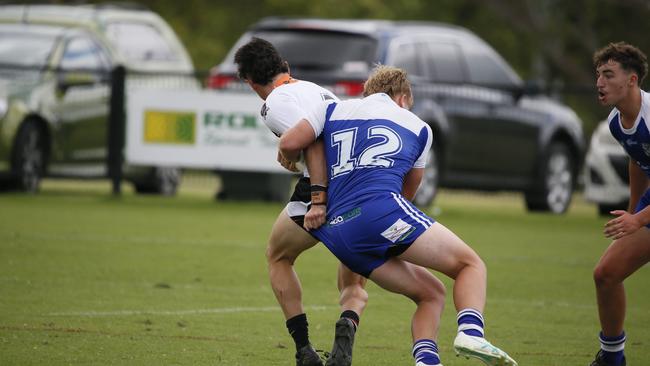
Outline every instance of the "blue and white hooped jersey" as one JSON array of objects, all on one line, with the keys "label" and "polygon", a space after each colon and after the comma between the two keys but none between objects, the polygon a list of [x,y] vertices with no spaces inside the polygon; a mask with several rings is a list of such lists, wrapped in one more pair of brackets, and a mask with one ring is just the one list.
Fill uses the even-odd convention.
[{"label": "blue and white hooped jersey", "polygon": [[639,113],[632,128],[626,130],[622,125],[620,119],[620,113],[618,109],[614,108],[611,112],[608,118],[610,131],[615,139],[621,144],[629,156],[638,164],[648,177],[650,177],[650,94],[641,90],[641,108]]},{"label": "blue and white hooped jersey", "polygon": [[432,133],[430,127],[413,113],[398,106],[387,94],[377,93],[362,99],[354,99],[331,104],[326,108],[326,113],[310,120],[316,134],[322,136],[325,146],[329,182],[328,193],[328,214],[337,214],[356,205],[370,194],[401,194],[405,175],[413,168],[424,168],[428,151],[432,143]]}]

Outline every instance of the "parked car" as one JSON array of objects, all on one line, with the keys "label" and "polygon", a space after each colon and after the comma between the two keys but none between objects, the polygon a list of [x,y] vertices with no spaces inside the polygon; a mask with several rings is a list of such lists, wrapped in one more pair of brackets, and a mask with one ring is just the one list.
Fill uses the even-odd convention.
[{"label": "parked car", "polygon": [[610,211],[620,209],[626,210],[629,202],[629,160],[628,156],[623,148],[610,133],[608,122],[605,120],[600,123],[592,135],[589,148],[585,160],[585,189],[584,194],[586,200],[596,203],[600,214],[607,215]]},{"label": "parked car", "polygon": [[415,102],[412,111],[432,126],[434,134],[434,144],[430,152],[425,177],[414,201],[421,206],[430,205],[440,187],[486,190],[514,190],[524,192],[528,210],[562,213],[567,211],[584,154],[584,139],[580,120],[569,107],[542,95],[526,95],[525,84],[495,50],[473,33],[461,27],[429,22],[402,22],[371,20],[343,20],[267,18],[252,26],[237,42],[222,63],[213,68],[208,84],[215,89],[245,89],[236,76],[236,66],[233,61],[235,51],[253,36],[263,38],[274,44],[290,65],[292,75],[300,79],[309,80],[330,88],[341,97],[357,97],[362,92],[364,83],[374,63],[393,65],[405,69],[410,75]]},{"label": "parked car", "polygon": [[[166,72],[193,73],[193,66],[186,50],[166,22],[156,14],[145,9],[95,5],[74,6],[56,5],[0,5],[0,172],[21,190],[37,192],[42,176],[89,177],[107,177],[107,123],[109,112],[110,72],[116,65],[122,65],[130,72]],[[180,170],[175,168],[124,166],[124,177],[134,183],[137,192],[173,194],[180,180]],[[160,76],[139,76],[127,80],[127,87],[144,87],[160,81]]]}]

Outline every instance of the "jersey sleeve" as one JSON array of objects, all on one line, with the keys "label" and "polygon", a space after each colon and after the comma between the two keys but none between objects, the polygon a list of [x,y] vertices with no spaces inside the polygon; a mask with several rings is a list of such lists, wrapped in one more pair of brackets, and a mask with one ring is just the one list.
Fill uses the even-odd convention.
[{"label": "jersey sleeve", "polygon": [[266,106],[267,109],[264,118],[265,123],[270,130],[277,135],[280,136],[289,129],[296,125],[301,120],[307,118],[307,114],[293,97],[284,93],[279,93],[267,99]]},{"label": "jersey sleeve", "polygon": [[429,151],[432,145],[433,135],[430,126],[425,123],[418,137],[419,142],[422,150],[418,158],[414,163],[413,168],[425,168],[427,161],[428,150]]},{"label": "jersey sleeve", "polygon": [[322,132],[325,124],[328,106],[332,103],[336,102],[332,100],[328,100],[321,103],[316,104],[308,113],[307,120],[311,126],[314,132],[316,138],[318,138]]}]

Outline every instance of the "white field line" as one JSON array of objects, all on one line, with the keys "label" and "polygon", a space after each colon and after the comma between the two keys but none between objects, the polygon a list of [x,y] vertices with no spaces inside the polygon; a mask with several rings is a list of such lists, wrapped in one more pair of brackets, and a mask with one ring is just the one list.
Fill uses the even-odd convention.
[{"label": "white field line", "polygon": [[[90,317],[132,316],[137,315],[173,315],[171,316],[182,315],[214,314],[233,313],[262,312],[272,312],[281,311],[280,307],[274,306],[269,307],[241,307],[219,308],[205,309],[183,310],[128,310],[106,311],[91,311],[69,312],[58,312],[46,314],[48,316],[53,316]],[[332,308],[332,306],[323,306],[316,305],[312,306],[305,306],[305,309],[309,310],[322,311]]]}]

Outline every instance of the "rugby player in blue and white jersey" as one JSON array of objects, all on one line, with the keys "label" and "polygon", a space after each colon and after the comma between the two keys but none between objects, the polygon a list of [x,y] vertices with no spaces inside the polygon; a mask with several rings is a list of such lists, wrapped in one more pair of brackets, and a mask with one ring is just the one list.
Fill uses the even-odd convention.
[{"label": "rugby player in blue and white jersey", "polygon": [[648,188],[650,180],[650,95],[639,88],[648,70],[647,58],[638,48],[622,42],[610,44],[594,53],[594,65],[596,69],[598,97],[600,104],[614,107],[608,118],[611,133],[630,156],[629,169],[630,200],[628,211],[618,210],[610,212],[617,217],[607,222],[604,231],[606,236],[614,240],[602,256],[594,271],[600,322],[601,326],[600,338],[601,348],[591,366],[618,366],[625,365],[624,347],[626,338],[624,330],[624,320],[626,312],[626,300],[623,281],[650,260],[650,192]]},{"label": "rugby player in blue and white jersey", "polygon": [[322,241],[334,255],[353,271],[369,278],[387,290],[405,295],[413,300],[417,306],[412,321],[413,353],[416,366],[441,365],[436,340],[440,314],[432,302],[414,295],[419,284],[413,270],[422,266],[442,272],[455,280],[454,289],[454,300],[458,315],[458,333],[453,345],[458,354],[478,358],[489,365],[516,365],[515,360],[483,338],[483,313],[486,297],[486,267],[477,254],[457,236],[419,210],[410,202],[421,181],[427,153],[432,143],[432,131],[428,125],[408,110],[413,102],[410,85],[403,70],[380,65],[364,85],[364,98],[331,103],[321,106],[308,120],[302,121],[285,133],[280,140],[280,151],[287,160],[294,161],[299,157],[299,152],[318,138],[323,139],[327,163],[329,183],[328,190],[327,223],[311,232]]}]

